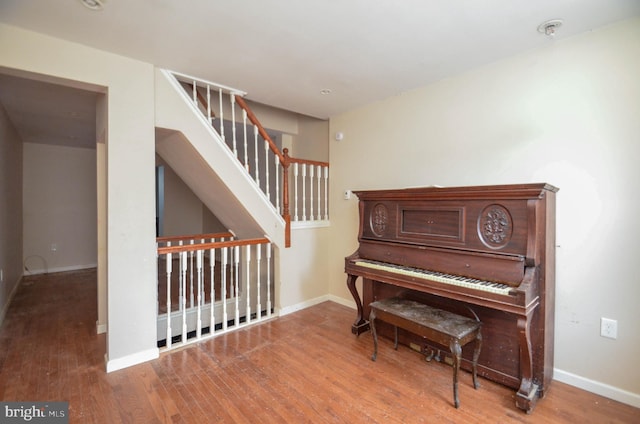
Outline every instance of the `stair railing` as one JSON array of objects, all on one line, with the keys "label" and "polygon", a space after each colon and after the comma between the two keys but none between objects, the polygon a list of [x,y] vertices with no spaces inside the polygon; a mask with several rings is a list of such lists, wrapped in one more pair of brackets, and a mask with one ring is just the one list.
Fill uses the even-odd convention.
[{"label": "stair railing", "polygon": [[[291,239],[291,222],[320,221],[328,221],[328,189],[329,163],[289,157],[287,148],[281,150],[268,132],[262,125],[244,99],[246,93],[229,87],[175,72],[167,71],[180,82],[195,108],[203,115],[221,137],[223,142],[228,146],[277,212],[282,216],[285,222],[285,247],[290,247]],[[293,220],[291,214],[291,203],[294,209]],[[241,121],[237,119],[238,113],[242,115]],[[291,180],[295,189],[290,190]],[[231,118],[225,120],[225,115]]]},{"label": "stair railing", "polygon": [[186,236],[157,238],[158,270],[158,346],[168,350],[210,337],[270,318],[273,313],[273,289],[272,246],[267,238],[240,240],[234,240],[232,233],[217,233]]}]

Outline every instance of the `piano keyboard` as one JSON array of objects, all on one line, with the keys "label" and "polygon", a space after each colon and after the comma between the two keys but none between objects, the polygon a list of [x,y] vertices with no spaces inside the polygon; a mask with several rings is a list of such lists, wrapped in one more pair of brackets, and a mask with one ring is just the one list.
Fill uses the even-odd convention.
[{"label": "piano keyboard", "polygon": [[512,288],[511,286],[504,284],[448,274],[416,268],[406,267],[388,263],[366,260],[356,260],[355,265],[377,270],[381,270],[389,272],[452,285],[470,288],[483,291],[507,295]]}]

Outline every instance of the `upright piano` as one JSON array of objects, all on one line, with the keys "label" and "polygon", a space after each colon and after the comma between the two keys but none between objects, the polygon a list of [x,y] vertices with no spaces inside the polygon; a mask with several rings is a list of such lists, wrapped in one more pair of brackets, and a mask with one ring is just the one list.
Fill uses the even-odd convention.
[{"label": "upright piano", "polygon": [[[442,188],[433,187],[386,190],[354,191],[359,199],[359,246],[356,252],[344,259],[347,285],[356,303],[357,315],[351,331],[358,335],[368,330],[369,303],[398,294],[441,308],[466,315],[473,313],[483,322],[483,347],[478,363],[478,375],[516,389],[516,406],[529,413],[549,388],[553,371],[555,273],[555,195],[558,189],[548,184],[531,184],[480,186]],[[419,351],[440,353],[439,348],[408,334],[401,334],[401,341]],[[464,354],[462,367],[469,366],[469,357]],[[362,280],[361,291],[355,286],[359,276]]]}]

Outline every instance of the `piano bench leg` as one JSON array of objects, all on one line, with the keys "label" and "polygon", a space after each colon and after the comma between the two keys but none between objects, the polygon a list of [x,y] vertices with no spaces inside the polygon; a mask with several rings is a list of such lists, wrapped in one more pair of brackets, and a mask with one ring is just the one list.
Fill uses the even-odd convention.
[{"label": "piano bench leg", "polygon": [[398,327],[396,326],[394,326],[394,349],[397,350],[398,350]]},{"label": "piano bench leg", "polygon": [[450,343],[450,349],[452,354],[453,364],[453,392],[454,404],[455,408],[459,408],[460,403],[458,393],[458,374],[461,358],[461,354],[462,350],[458,339],[453,338]]},{"label": "piano bench leg", "polygon": [[482,345],[482,337],[481,332],[479,329],[476,336],[474,352],[473,355],[472,371],[474,389],[478,389],[480,385],[477,378],[477,365]]},{"label": "piano bench leg", "polygon": [[378,341],[377,334],[375,326],[375,317],[376,319],[375,311],[372,309],[370,313],[369,320],[370,328],[372,333],[374,344],[374,351],[371,357],[372,361],[376,361],[378,348]]}]

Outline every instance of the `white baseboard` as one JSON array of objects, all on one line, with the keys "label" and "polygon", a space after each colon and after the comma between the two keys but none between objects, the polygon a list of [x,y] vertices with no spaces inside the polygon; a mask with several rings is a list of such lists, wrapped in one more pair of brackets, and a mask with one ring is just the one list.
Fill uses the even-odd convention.
[{"label": "white baseboard", "polygon": [[279,316],[283,316],[297,311],[302,310],[326,301],[330,300],[329,295],[325,295],[319,297],[290,306],[282,308],[277,311]]},{"label": "white baseboard", "polygon": [[25,276],[32,275],[36,275],[53,273],[62,272],[82,270],[86,269],[97,268],[97,264],[86,264],[84,265],[77,265],[71,266],[50,268],[44,269],[39,269],[29,270],[25,272]]},{"label": "white baseboard", "polygon": [[637,408],[640,408],[640,394],[633,393],[607,384],[592,380],[586,378],[572,373],[554,368],[554,374],[553,378],[556,380],[576,387],[622,403],[630,405]]},{"label": "white baseboard", "polygon": [[331,295],[329,295],[329,300],[335,303],[337,303],[350,308],[353,309],[357,309],[355,302],[356,301],[350,300],[348,300],[337,296]]},{"label": "white baseboard", "polygon": [[148,350],[140,352],[135,353],[124,357],[112,360],[109,360],[107,354],[105,354],[106,372],[108,373],[146,362],[152,360],[159,358],[159,348],[153,348]]},{"label": "white baseboard", "polygon": [[49,273],[53,273],[82,270],[86,269],[97,268],[97,264],[86,264],[84,265],[77,265],[62,267],[57,267],[45,269],[33,270],[29,270],[27,275],[33,275]]},{"label": "white baseboard", "polygon": [[105,323],[101,323],[98,321],[96,321],[96,329],[97,333],[95,334],[102,334],[107,332],[107,324]]},{"label": "white baseboard", "polygon": [[353,309],[357,309],[354,301],[346,300],[337,296],[331,295],[325,295],[306,301],[290,306],[283,308],[278,311],[280,317],[291,313],[311,307],[326,301],[331,301]]},{"label": "white baseboard", "polygon": [[0,328],[2,325],[5,317],[12,300],[15,295],[20,284],[20,282],[22,277],[21,275],[15,283],[11,292],[6,300],[5,304],[1,306],[0,313]]}]

